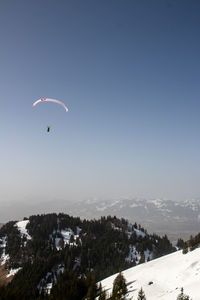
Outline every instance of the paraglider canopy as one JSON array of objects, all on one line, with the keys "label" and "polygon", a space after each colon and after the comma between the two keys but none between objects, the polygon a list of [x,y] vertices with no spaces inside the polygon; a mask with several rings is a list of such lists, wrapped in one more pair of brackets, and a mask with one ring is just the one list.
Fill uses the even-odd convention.
[{"label": "paraglider canopy", "polygon": [[43,102],[52,102],[62,105],[66,111],[67,113],[68,111],[68,109],[64,103],[58,100],[49,98],[43,98],[39,99],[33,103],[33,107],[35,107],[38,103]]}]

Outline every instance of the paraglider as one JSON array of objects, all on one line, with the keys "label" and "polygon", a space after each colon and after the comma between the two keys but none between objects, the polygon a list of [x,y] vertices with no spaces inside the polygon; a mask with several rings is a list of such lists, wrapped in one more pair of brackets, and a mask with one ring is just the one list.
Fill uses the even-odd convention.
[{"label": "paraglider", "polygon": [[[35,107],[38,103],[43,102],[51,102],[56,103],[60,105],[64,108],[67,113],[68,111],[68,109],[64,103],[59,100],[48,98],[42,98],[40,99],[39,99],[33,103],[33,107]],[[51,127],[49,126],[47,126],[47,132],[50,132]]]}]

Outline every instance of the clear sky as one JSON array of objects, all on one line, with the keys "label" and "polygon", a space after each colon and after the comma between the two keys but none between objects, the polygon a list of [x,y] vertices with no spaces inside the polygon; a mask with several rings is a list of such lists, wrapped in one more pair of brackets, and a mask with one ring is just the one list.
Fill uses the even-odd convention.
[{"label": "clear sky", "polygon": [[[163,198],[179,200],[200,196],[200,134],[200,0],[176,0],[62,0],[50,0],[18,1],[2,0],[0,4],[0,129],[1,135],[0,158],[0,204],[21,202],[50,201],[56,199],[76,201],[94,197],[100,199],[130,197]],[[52,103],[40,103],[34,110],[32,103],[42,97],[56,98],[63,101],[70,110],[67,114],[60,105]],[[46,132],[46,125],[51,125],[51,133]]]}]

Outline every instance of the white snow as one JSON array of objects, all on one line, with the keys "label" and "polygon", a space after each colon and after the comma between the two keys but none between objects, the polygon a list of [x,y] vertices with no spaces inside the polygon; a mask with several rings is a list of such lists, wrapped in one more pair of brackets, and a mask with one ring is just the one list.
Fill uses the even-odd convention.
[{"label": "white snow", "polygon": [[20,232],[22,237],[24,236],[28,239],[26,240],[31,240],[31,236],[29,235],[27,230],[26,227],[29,222],[29,220],[22,220],[24,221],[20,221],[15,224],[15,225],[18,229]]},{"label": "white snow", "polygon": [[[61,264],[56,267],[58,267],[56,271],[55,271],[55,268],[53,272],[53,269],[51,272],[47,272],[47,273],[44,278],[42,278],[37,286],[38,289],[41,294],[42,290],[47,294],[50,294],[51,290],[53,286],[53,282],[56,282],[56,277],[55,272],[57,273],[57,275],[62,274],[64,271],[64,265]],[[48,276],[51,276],[51,280],[53,281],[47,283],[46,281],[49,280]]]},{"label": "white snow", "polygon": [[133,208],[140,206],[136,203],[133,203],[129,206],[132,208]]},{"label": "white snow", "polygon": [[47,294],[50,294],[53,284],[51,283],[47,283],[45,290],[46,290]]},{"label": "white snow", "polygon": [[65,269],[64,270],[64,265],[59,265],[57,270],[57,274],[59,274],[63,273]]},{"label": "white snow", "polygon": [[7,237],[5,236],[6,237],[2,237],[0,247],[0,248],[4,249],[2,250],[2,254],[0,258],[0,265],[4,265],[9,258],[10,258],[9,255],[10,254],[5,254],[6,242]]},{"label": "white snow", "polygon": [[[128,236],[129,239],[134,231],[135,232],[138,238],[140,236],[144,238],[146,235],[143,231],[140,230],[135,228],[134,226],[133,228],[133,225],[129,223],[128,226],[128,230],[126,232]],[[116,225],[112,223],[111,224],[112,228],[115,230],[122,231],[122,228],[114,226]]]},{"label": "white snow", "polygon": [[6,246],[6,239],[7,237],[6,236],[1,238],[0,248],[5,248]]},{"label": "white snow", "polygon": [[136,261],[134,262],[139,262],[140,258],[140,256],[138,252],[136,251],[136,247],[131,245],[129,247],[130,251],[129,249],[129,255],[124,259],[129,262],[133,262],[134,259]]},{"label": "white snow", "polygon": [[[133,262],[134,260],[136,264],[138,264],[140,260],[141,256],[141,254],[137,252],[136,247],[132,245],[129,246],[130,251],[129,249],[129,255],[124,259],[128,262]],[[144,251],[144,258],[147,263],[148,259],[150,259],[151,261],[152,257],[152,252],[148,251],[150,250],[145,250],[147,251]]]},{"label": "white snow", "polygon": [[153,203],[157,208],[162,208],[166,205],[164,204],[162,199],[154,199],[149,202]]},{"label": "white snow", "polygon": [[[128,298],[132,300],[137,299],[138,291],[142,287],[148,300],[175,300],[180,292],[182,286],[184,289],[184,293],[190,296],[193,300],[199,300],[200,298],[199,293],[200,287],[200,248],[183,255],[181,250],[176,252],[151,261],[123,271],[122,273],[126,280],[128,291]],[[112,293],[112,284],[117,275],[117,273],[101,281],[102,286],[108,293]]]},{"label": "white snow", "polygon": [[135,231],[137,236],[145,237],[146,234],[142,231],[135,228],[134,229]]},{"label": "white snow", "polygon": [[76,228],[77,232],[78,237],[79,236],[81,231],[83,230],[81,228],[77,226]]},{"label": "white snow", "polygon": [[61,239],[61,238],[56,237],[55,240],[55,245],[57,250],[61,250],[61,248],[59,244]]},{"label": "white snow", "polygon": [[[62,236],[63,242],[65,247],[67,244],[71,246],[77,246],[76,240],[79,238],[79,235],[81,231],[81,227],[80,229],[77,225],[76,229],[77,233],[76,235],[71,228],[62,229],[61,231],[59,230],[53,232],[53,235],[57,234],[55,233],[60,233]],[[55,245],[58,251],[62,249],[60,245],[61,237],[55,237]],[[74,239],[74,241],[72,242],[70,242],[70,239],[72,235]],[[52,235],[50,235],[50,238],[52,238]]]},{"label": "white snow", "polygon": [[6,276],[7,278],[11,276],[13,276],[21,269],[23,268],[20,267],[15,269],[10,269],[8,274]]},{"label": "white snow", "polygon": [[53,284],[53,282],[50,282],[46,283],[47,280],[49,276],[53,277],[55,281],[56,279],[55,275],[51,272],[47,272],[46,276],[44,277],[46,278],[42,278],[37,286],[38,289],[41,294],[42,290],[47,294],[50,294]]},{"label": "white snow", "polygon": [[61,230],[61,234],[63,237],[64,244],[69,244],[69,241],[72,235],[74,235],[74,232],[69,228],[68,228],[64,230]]},{"label": "white snow", "polygon": [[149,251],[150,250],[146,250],[144,251],[145,261],[147,261],[149,260],[147,259],[152,260],[153,256],[153,252]]},{"label": "white snow", "polygon": [[179,204],[183,207],[188,207],[192,209],[194,211],[198,211],[199,207],[199,203],[194,199],[190,199],[192,200],[187,200]]},{"label": "white snow", "polygon": [[[74,245],[74,246],[76,245],[76,241],[79,237],[79,234],[75,235],[71,228],[68,228],[64,230],[61,230],[61,234],[63,237],[64,245],[68,244],[70,245]],[[74,242],[71,242],[70,244],[70,239],[72,235],[74,238]],[[80,234],[81,229],[77,227],[78,230],[77,230]]]},{"label": "white snow", "polygon": [[107,209],[107,206],[102,206],[104,207],[96,207],[96,210],[99,211],[103,211]]},{"label": "white snow", "polygon": [[0,265],[4,265],[9,258],[10,258],[9,255],[10,254],[5,254],[5,250],[2,251],[4,251],[0,259]]}]

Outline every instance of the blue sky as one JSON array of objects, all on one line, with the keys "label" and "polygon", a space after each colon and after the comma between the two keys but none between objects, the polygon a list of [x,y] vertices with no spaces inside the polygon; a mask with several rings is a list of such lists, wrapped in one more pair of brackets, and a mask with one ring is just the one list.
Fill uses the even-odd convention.
[{"label": "blue sky", "polygon": [[[200,59],[200,1],[171,0],[161,1],[111,0],[57,1],[53,0],[17,1],[4,0],[0,5],[0,110],[1,144],[0,201],[14,203],[18,201],[46,201],[56,199],[75,201],[95,197],[102,199],[128,197],[158,197],[179,200],[200,196],[199,174],[200,148],[199,134],[200,124],[199,115],[200,103],[199,99]],[[32,103],[42,97],[49,97],[62,100],[70,109],[67,114],[61,106],[51,103],[42,103],[33,110]],[[46,125],[51,125],[52,131],[47,135]]]}]

